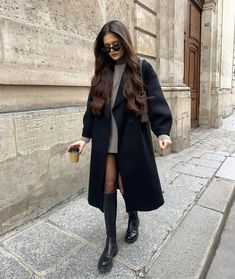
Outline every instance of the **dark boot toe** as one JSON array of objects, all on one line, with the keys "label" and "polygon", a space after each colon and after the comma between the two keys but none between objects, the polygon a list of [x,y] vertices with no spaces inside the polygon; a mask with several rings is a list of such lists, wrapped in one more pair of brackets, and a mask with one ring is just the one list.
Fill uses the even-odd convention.
[{"label": "dark boot toe", "polygon": [[125,240],[127,243],[131,243],[135,242],[138,238],[138,231],[127,231],[125,236]]},{"label": "dark boot toe", "polygon": [[[98,262],[98,268],[100,272],[107,272],[111,270],[113,263],[113,257],[115,257],[117,255],[118,251],[118,249],[116,244],[116,242],[112,248],[110,245],[110,243],[108,243],[105,248]],[[109,246],[107,246],[108,244]]]},{"label": "dark boot toe", "polygon": [[113,265],[113,257],[115,257],[117,255],[118,251],[118,247],[116,241],[110,237],[107,237],[106,241],[106,245],[102,254],[98,262],[98,268],[100,272],[106,272],[110,271]]},{"label": "dark boot toe", "polygon": [[111,270],[113,264],[112,262],[112,258],[106,257],[101,259],[100,259],[98,263],[98,267],[99,271],[103,272],[107,272]]}]

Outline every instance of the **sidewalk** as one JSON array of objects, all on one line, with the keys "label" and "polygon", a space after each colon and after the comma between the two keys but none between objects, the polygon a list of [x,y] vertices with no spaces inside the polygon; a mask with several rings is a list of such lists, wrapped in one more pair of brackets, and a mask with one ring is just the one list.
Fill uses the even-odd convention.
[{"label": "sidewalk", "polygon": [[217,249],[212,263],[207,274],[207,275],[206,279],[222,278],[225,279],[234,279],[235,275],[235,264],[234,266],[235,260],[235,201],[234,201],[226,222],[224,229],[222,233],[218,248]]},{"label": "sidewalk", "polygon": [[149,212],[140,212],[140,232],[138,241],[130,245],[125,243],[123,239],[127,224],[127,217],[121,195],[118,195],[117,235],[119,248],[119,252],[115,259],[112,271],[105,275],[99,273],[97,269],[97,261],[103,249],[105,240],[103,216],[100,211],[88,205],[86,197],[80,197],[56,208],[44,216],[25,226],[4,236],[0,241],[0,279],[31,279],[35,278],[58,279],[75,279],[112,278],[132,279],[136,278],[159,279],[198,279],[204,278],[215,250],[230,207],[234,198],[235,186],[235,114],[223,120],[223,126],[219,129],[207,129],[199,128],[193,131],[191,141],[191,147],[180,152],[156,158],[164,192],[165,204],[157,210]]}]

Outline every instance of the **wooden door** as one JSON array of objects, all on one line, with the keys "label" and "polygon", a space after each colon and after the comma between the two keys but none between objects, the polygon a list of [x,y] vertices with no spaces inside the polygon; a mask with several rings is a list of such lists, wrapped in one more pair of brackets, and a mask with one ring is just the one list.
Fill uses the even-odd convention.
[{"label": "wooden door", "polygon": [[200,90],[200,52],[201,30],[201,10],[198,4],[199,1],[192,0],[188,0],[187,4],[185,4],[185,15],[184,38],[184,83],[190,87],[191,91],[191,128],[197,127],[199,124],[199,112]]}]

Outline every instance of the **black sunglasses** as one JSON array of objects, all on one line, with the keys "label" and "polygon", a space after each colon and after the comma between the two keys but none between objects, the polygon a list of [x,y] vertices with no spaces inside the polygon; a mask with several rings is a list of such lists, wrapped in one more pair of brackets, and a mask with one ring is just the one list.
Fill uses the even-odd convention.
[{"label": "black sunglasses", "polygon": [[118,43],[116,43],[112,45],[103,47],[102,50],[102,51],[107,53],[111,52],[111,49],[115,51],[119,51],[121,49],[122,45],[122,43],[120,42]]}]

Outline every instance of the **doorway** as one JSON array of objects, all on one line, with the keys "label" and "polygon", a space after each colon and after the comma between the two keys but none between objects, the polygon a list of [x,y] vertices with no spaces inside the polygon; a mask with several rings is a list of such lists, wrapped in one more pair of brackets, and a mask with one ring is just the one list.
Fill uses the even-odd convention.
[{"label": "doorway", "polygon": [[201,8],[203,3],[197,0],[188,0],[185,5],[185,13],[184,36],[184,83],[191,88],[191,128],[199,127],[199,114],[200,92],[200,64],[201,30],[201,14],[202,10]]}]

